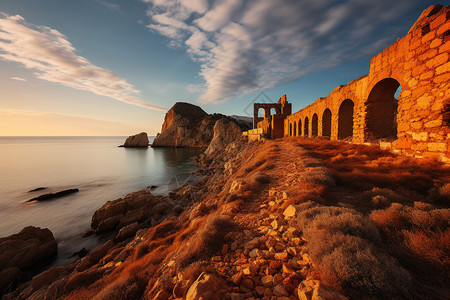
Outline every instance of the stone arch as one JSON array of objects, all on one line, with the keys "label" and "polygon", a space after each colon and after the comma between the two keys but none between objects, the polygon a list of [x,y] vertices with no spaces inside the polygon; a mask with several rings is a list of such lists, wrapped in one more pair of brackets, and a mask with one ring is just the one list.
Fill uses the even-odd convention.
[{"label": "stone arch", "polygon": [[309,121],[308,117],[305,117],[304,128],[304,136],[309,136]]},{"label": "stone arch", "polygon": [[293,136],[297,136],[297,126],[296,121],[294,121],[293,126]]},{"label": "stone arch", "polygon": [[289,136],[292,136],[292,123],[289,123]]},{"label": "stone arch", "polygon": [[332,115],[331,110],[327,108],[327,109],[324,110],[322,117],[322,136],[329,138],[331,137],[331,131],[332,119]]},{"label": "stone arch", "polygon": [[341,104],[339,108],[338,117],[338,139],[344,139],[349,137],[353,137],[353,119],[354,103],[353,101],[349,99],[345,99]]},{"label": "stone arch", "polygon": [[311,127],[311,135],[314,136],[318,136],[318,117],[317,113],[314,113],[313,118],[312,116]]},{"label": "stone arch", "polygon": [[398,101],[395,97],[396,92],[400,85],[400,84],[395,78],[385,78],[376,83],[370,91],[366,102],[365,135],[365,140],[373,140],[386,138],[393,139],[397,139],[397,113]]},{"label": "stone arch", "polygon": [[302,122],[300,118],[298,121],[298,136],[302,136]]},{"label": "stone arch", "polygon": [[270,109],[270,116],[277,114],[278,114],[276,109],[273,107],[271,108]]}]

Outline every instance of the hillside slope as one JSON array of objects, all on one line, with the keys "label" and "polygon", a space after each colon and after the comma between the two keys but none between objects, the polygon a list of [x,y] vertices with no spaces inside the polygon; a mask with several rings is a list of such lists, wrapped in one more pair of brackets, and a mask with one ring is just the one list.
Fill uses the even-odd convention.
[{"label": "hillside slope", "polygon": [[[173,191],[165,200],[172,205],[159,213],[160,217],[125,241],[112,240],[81,260],[69,266],[54,268],[37,276],[4,298],[35,299],[174,299],[178,298],[195,299],[318,299],[421,299],[447,299],[450,295],[448,288],[449,270],[450,211],[448,207],[450,192],[450,169],[435,161],[399,157],[375,147],[301,138],[288,138],[248,144],[239,140],[228,144],[222,151],[211,152],[212,157],[199,156],[205,179]],[[143,202],[149,193],[144,190],[136,193]]]}]

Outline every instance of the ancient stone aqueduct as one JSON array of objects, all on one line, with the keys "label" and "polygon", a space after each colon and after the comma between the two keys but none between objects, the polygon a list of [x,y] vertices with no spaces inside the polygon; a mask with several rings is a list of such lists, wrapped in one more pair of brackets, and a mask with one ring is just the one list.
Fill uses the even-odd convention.
[{"label": "ancient stone aqueduct", "polygon": [[[358,143],[378,143],[383,148],[388,148],[406,155],[419,157],[430,156],[438,156],[445,161],[450,161],[450,64],[449,60],[450,46],[450,6],[433,5],[424,11],[406,35],[371,59],[369,73],[342,86],[338,86],[326,97],[317,99],[314,103],[291,115],[291,105],[284,96],[275,104],[254,103],[254,129],[246,133],[250,139],[256,139],[265,134],[272,138],[287,136],[297,136],[320,137],[335,140],[346,140]],[[260,107],[265,110],[265,118],[257,118]],[[396,91],[400,86],[401,91],[396,99]],[[275,114],[270,114],[270,108],[275,108]]]}]

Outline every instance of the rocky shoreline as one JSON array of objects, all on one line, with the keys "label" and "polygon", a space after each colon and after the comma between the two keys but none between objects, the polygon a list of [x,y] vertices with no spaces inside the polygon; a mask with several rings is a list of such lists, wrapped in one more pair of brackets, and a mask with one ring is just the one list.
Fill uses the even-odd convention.
[{"label": "rocky shoreline", "polygon": [[[327,141],[293,138],[249,143],[243,139],[240,129],[234,122],[226,118],[216,121],[208,148],[197,159],[203,179],[177,188],[167,196],[155,196],[147,189],[135,192],[117,200],[109,201],[94,213],[89,234],[100,234],[107,231],[114,232],[114,238],[70,265],[52,268],[34,277],[3,297],[3,299],[118,299],[300,299],[304,300],[341,299],[447,299],[450,293],[445,284],[445,268],[428,263],[432,270],[425,264],[411,264],[411,260],[421,261],[412,248],[398,248],[401,243],[395,236],[396,247],[392,247],[394,234],[413,230],[427,214],[427,235],[433,230],[443,233],[449,221],[450,211],[445,204],[450,195],[448,168],[437,162],[422,163],[372,147]],[[390,217],[379,219],[392,211],[397,208],[396,215],[410,213],[412,222],[402,231],[397,227],[400,220]],[[396,168],[402,172],[399,179],[384,178],[378,172],[395,172]],[[371,174],[354,177],[352,172],[359,169]],[[420,273],[426,269],[433,281],[421,278]],[[385,188],[374,188],[375,184]]]}]

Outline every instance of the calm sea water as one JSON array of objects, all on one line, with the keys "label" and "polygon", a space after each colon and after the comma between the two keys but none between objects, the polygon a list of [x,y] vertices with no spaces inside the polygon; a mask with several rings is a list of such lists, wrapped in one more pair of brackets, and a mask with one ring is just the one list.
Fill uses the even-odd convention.
[{"label": "calm sea water", "polygon": [[[118,145],[123,144],[125,137],[0,137],[0,238],[15,233],[30,225],[51,229],[58,242],[59,254],[56,264],[64,264],[75,258],[69,258],[73,252],[84,248],[91,249],[103,241],[107,237],[92,236],[88,238],[81,238],[81,234],[90,228],[91,215],[108,200],[114,200],[129,193],[152,185],[158,187],[153,193],[163,194],[187,180],[195,180],[189,173],[197,168],[192,159],[200,151],[192,149],[150,148],[119,148]],[[62,198],[41,202],[27,202],[27,200],[45,193],[60,191],[68,188],[79,188],[79,192]],[[45,190],[31,193],[27,191],[39,187],[49,187]]]}]

